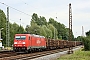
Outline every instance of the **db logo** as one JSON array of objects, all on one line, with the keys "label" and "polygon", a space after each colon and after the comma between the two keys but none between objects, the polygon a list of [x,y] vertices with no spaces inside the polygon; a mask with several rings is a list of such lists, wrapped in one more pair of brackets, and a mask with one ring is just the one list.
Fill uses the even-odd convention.
[{"label": "db logo", "polygon": [[37,40],[37,44],[40,44],[42,42],[39,40]]}]

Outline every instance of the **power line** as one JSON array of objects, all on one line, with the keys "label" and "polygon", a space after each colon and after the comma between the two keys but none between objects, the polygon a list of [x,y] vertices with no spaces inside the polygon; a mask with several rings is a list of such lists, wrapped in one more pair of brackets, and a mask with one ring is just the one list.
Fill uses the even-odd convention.
[{"label": "power line", "polygon": [[[11,19],[9,20],[15,22],[20,23],[20,21],[16,21],[16,20]],[[28,25],[25,23],[21,22],[21,24]]]},{"label": "power line", "polygon": [[[15,10],[26,15],[30,16],[32,16],[28,14],[17,9],[8,5],[4,3],[0,2],[2,4]],[[16,22],[16,20],[10,19],[12,21]],[[23,24],[28,25],[26,24],[21,22],[21,24]],[[19,20],[18,22],[20,22]]]},{"label": "power line", "polygon": [[0,3],[13,9],[26,15],[30,16],[32,16],[28,14],[17,9],[8,5],[4,3],[0,2]]}]

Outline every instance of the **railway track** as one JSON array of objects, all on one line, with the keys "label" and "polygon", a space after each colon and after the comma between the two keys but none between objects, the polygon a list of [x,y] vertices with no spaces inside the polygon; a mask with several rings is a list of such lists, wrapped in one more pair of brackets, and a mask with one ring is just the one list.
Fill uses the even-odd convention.
[{"label": "railway track", "polygon": [[68,50],[68,48],[63,48],[65,49],[60,49],[47,51],[39,52],[26,54],[14,55],[14,54],[13,52],[10,56],[9,54],[5,56],[6,55],[1,55],[2,57],[1,56],[0,60],[26,60],[35,58],[44,56],[57,53],[63,51]]},{"label": "railway track", "polygon": [[[18,59],[21,60],[28,60],[40,57],[48,55],[57,53],[63,51],[63,49],[58,49],[57,50],[47,51],[40,53],[34,54],[30,56],[24,58]],[[66,49],[64,49],[64,50],[68,50]]]},{"label": "railway track", "polygon": [[[38,52],[26,54],[21,54],[17,55],[16,53],[9,53],[12,55],[0,55],[3,57],[0,57],[0,60],[28,60],[40,57],[48,55],[53,54],[64,51],[68,50],[68,48],[65,48],[63,49],[52,50],[48,51]],[[75,48],[75,47],[74,46],[74,48]],[[15,54],[15,55],[14,56],[14,54]]]},{"label": "railway track", "polygon": [[18,54],[12,51],[8,51],[6,52],[0,52],[0,58],[13,56],[14,56]]}]

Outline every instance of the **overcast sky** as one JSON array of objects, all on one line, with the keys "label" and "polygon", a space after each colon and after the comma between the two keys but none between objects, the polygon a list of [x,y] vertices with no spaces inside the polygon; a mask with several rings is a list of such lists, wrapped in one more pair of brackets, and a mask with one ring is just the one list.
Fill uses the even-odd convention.
[{"label": "overcast sky", "polygon": [[[72,28],[73,27],[73,33],[74,33],[75,37],[80,36],[82,35],[82,26],[84,27],[84,34],[85,34],[85,32],[89,31],[90,30],[90,0],[0,0],[0,9],[2,9],[5,12],[6,15],[8,14],[6,13],[6,8],[8,7],[6,5],[9,5],[10,7],[13,7],[13,8],[9,8],[9,13],[10,15],[9,15],[10,17],[9,17],[11,23],[15,22],[20,25],[21,24],[25,29],[26,25],[29,25],[30,24],[31,16],[33,13],[37,13],[38,14],[38,16],[44,16],[47,19],[47,22],[49,18],[51,17],[51,18],[54,18],[57,21],[64,24],[67,27],[69,26],[68,23],[69,23],[69,3],[71,3],[71,6],[72,6],[72,20],[73,20]],[[19,11],[25,12],[24,13],[19,12]],[[2,3],[4,3],[3,5]],[[5,3],[6,5],[4,5]],[[15,8],[14,10],[13,8]],[[16,11],[15,9],[17,9]],[[17,10],[19,10],[18,12]],[[26,13],[25,15],[24,13]],[[57,19],[55,17],[57,17]],[[27,15],[27,14],[29,14]],[[21,21],[20,20],[21,19]]]}]

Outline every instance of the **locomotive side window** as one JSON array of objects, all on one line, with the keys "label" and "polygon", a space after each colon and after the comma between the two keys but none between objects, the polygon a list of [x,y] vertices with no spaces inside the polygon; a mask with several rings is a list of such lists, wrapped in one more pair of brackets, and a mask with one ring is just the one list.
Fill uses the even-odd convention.
[{"label": "locomotive side window", "polygon": [[30,41],[30,37],[29,35],[29,39]]}]

